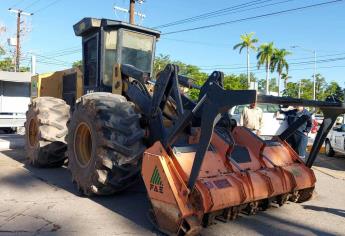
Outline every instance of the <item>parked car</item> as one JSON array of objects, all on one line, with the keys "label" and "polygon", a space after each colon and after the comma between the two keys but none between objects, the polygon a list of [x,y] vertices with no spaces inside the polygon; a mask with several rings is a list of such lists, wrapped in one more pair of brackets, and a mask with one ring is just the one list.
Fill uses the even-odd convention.
[{"label": "parked car", "polygon": [[335,126],[329,133],[325,141],[325,152],[327,156],[334,156],[335,153],[338,153],[345,154],[345,124],[344,124],[340,126]]}]

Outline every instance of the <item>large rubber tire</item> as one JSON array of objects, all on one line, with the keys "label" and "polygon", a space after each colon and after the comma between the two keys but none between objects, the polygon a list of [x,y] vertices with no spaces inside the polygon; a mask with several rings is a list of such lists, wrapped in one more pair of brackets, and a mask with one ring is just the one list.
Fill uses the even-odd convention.
[{"label": "large rubber tire", "polygon": [[335,153],[333,149],[329,140],[327,139],[326,138],[325,145],[325,152],[327,156],[332,157],[336,154]]},{"label": "large rubber tire", "polygon": [[134,111],[134,104],[127,101],[125,97],[108,93],[92,93],[82,97],[77,102],[69,124],[68,145],[69,167],[72,174],[72,179],[81,193],[88,196],[95,195],[108,195],[125,189],[140,179],[140,171],[142,156],[145,149],[143,142],[144,130],[139,127],[140,115]]},{"label": "large rubber tire", "polygon": [[25,147],[28,159],[30,164],[36,167],[59,167],[63,165],[66,159],[66,153],[67,149],[66,136],[68,132],[67,125],[70,115],[70,107],[61,99],[50,97],[39,97],[32,101],[26,114],[25,131]]}]

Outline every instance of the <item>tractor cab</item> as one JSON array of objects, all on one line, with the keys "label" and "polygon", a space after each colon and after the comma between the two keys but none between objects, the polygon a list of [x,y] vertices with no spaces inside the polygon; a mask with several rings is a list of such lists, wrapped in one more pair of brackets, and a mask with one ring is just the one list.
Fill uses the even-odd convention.
[{"label": "tractor cab", "polygon": [[78,23],[74,27],[75,34],[82,37],[83,53],[83,81],[84,93],[96,91],[111,91],[115,65],[120,64],[129,64],[146,73],[152,73],[156,39],[160,37],[161,32],[139,26],[133,25],[120,21],[104,19],[85,18]]}]

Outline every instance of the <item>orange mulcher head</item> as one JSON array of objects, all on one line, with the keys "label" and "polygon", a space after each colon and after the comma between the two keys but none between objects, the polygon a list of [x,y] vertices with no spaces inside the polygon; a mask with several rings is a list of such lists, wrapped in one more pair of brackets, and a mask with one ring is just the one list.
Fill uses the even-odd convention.
[{"label": "orange mulcher head", "polygon": [[[306,102],[311,106],[319,106],[324,110],[325,120],[320,129],[310,155],[307,166],[303,162],[285,141],[306,119],[302,117],[280,135],[268,141],[262,139],[244,127],[236,127],[220,126],[225,122],[218,122],[221,114],[225,113],[232,107],[236,105],[253,103],[256,99],[256,91],[225,91],[216,83],[207,81],[201,90],[199,102],[192,111],[186,110],[180,119],[175,123],[166,139],[158,141],[144,153],[142,168],[142,176],[152,205],[151,216],[155,225],[163,232],[174,235],[197,235],[203,226],[211,225],[215,220],[226,221],[235,219],[239,213],[254,214],[259,210],[266,209],[272,204],[281,206],[287,201],[302,202],[311,198],[315,185],[316,180],[313,172],[310,168],[320,145],[335,120],[337,114],[345,111],[341,104],[300,100],[292,100],[281,98],[273,99],[269,96],[260,96],[259,101],[264,102],[271,101],[275,103],[294,104]],[[200,118],[199,126],[193,128],[189,126],[193,118]]]},{"label": "orange mulcher head", "polygon": [[[152,206],[152,216],[155,223],[161,231],[171,234],[182,235],[197,235],[202,226],[206,226],[213,223],[214,219],[225,221],[235,219],[240,212],[244,212],[248,214],[254,214],[260,209],[268,208],[270,202],[282,205],[288,200],[297,201],[304,201],[310,198],[316,182],[313,171],[304,165],[297,155],[285,142],[278,139],[274,141],[267,142],[261,139],[245,128],[237,127],[231,132],[223,130],[214,132],[208,149],[205,155],[197,180],[193,188],[189,188],[187,184],[191,174],[193,163],[195,159],[197,145],[189,143],[184,146],[175,146],[167,151],[160,142],[156,142],[152,147],[146,150],[143,161],[142,174]],[[225,131],[230,138],[230,143],[223,136]]]}]

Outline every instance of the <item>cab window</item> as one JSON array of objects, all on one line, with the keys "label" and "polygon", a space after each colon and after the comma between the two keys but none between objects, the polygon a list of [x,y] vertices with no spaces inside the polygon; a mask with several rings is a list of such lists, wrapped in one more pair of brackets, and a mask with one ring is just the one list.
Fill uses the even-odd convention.
[{"label": "cab window", "polygon": [[105,41],[105,49],[104,56],[105,54],[104,63],[104,71],[103,84],[107,86],[112,86],[113,71],[116,60],[117,54],[116,56],[117,42],[117,31],[107,31],[104,33]]},{"label": "cab window", "polygon": [[97,46],[97,36],[94,36],[86,41],[85,43],[84,41],[84,74],[85,76],[84,81],[84,85],[87,87],[92,87],[96,86],[97,70],[97,53],[98,55]]}]

